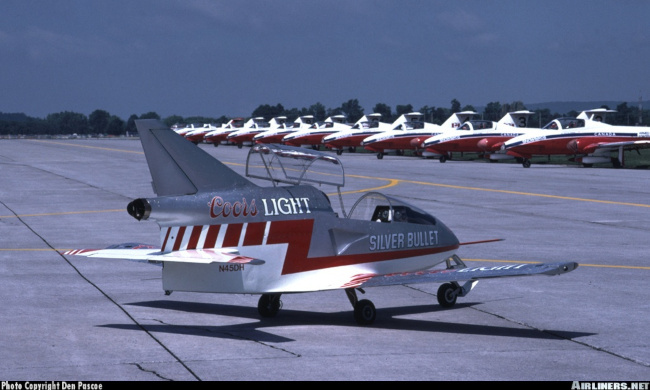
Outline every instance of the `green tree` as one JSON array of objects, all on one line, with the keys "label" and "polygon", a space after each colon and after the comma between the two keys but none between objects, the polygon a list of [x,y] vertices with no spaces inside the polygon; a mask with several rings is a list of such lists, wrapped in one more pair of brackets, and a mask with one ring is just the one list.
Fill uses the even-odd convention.
[{"label": "green tree", "polygon": [[617,111],[613,116],[613,121],[609,123],[619,125],[630,125],[636,123],[636,119],[631,117],[632,111],[630,107],[628,107],[627,102],[617,105],[616,110]]},{"label": "green tree", "polygon": [[328,117],[327,115],[327,111],[325,106],[319,102],[316,103],[310,106],[308,110],[309,114],[313,115],[316,121],[323,121]]},{"label": "green tree", "polygon": [[[177,115],[173,115],[164,119],[163,121],[167,126],[171,127],[175,124],[179,124],[186,123],[184,118],[181,116]],[[128,127],[128,123],[127,121],[127,125]]]},{"label": "green tree", "polygon": [[456,113],[461,111],[461,103],[455,98],[451,100],[451,114]]},{"label": "green tree", "polygon": [[114,115],[110,117],[106,126],[106,133],[109,135],[117,136],[125,134],[125,123],[122,119]]},{"label": "green tree", "polygon": [[137,133],[137,128],[135,124],[135,120],[139,119],[137,115],[133,114],[128,118],[125,128],[125,131],[127,136],[136,135]]},{"label": "green tree", "polygon": [[358,121],[364,114],[364,109],[360,105],[357,99],[351,99],[341,105],[341,110],[343,114],[347,116],[348,120],[353,123]]},{"label": "green tree", "polygon": [[147,113],[140,115],[139,119],[155,119],[159,120],[161,119],[159,115],[155,112],[147,112]]},{"label": "green tree", "polygon": [[486,105],[484,112],[483,119],[493,121],[497,121],[502,117],[501,112],[501,104],[498,102],[491,102]]},{"label": "green tree", "polygon": [[432,110],[432,114],[433,118],[431,122],[435,124],[441,124],[445,122],[451,115],[451,113],[449,109],[442,108],[438,108],[434,110]]},{"label": "green tree", "polygon": [[396,114],[395,112],[396,118],[404,114],[407,114],[413,112],[413,107],[411,104],[407,104],[405,105],[397,105],[396,108]]},{"label": "green tree", "polygon": [[273,106],[266,104],[258,106],[252,113],[250,117],[263,117],[267,120],[279,116],[285,115],[285,111],[284,107],[280,104]]},{"label": "green tree", "polygon": [[89,134],[89,125],[88,118],[83,114],[66,111],[64,112],[49,114],[46,119],[46,120],[54,131],[58,134]]},{"label": "green tree", "polygon": [[91,132],[98,134],[104,134],[108,133],[107,129],[109,121],[111,116],[107,111],[98,109],[91,113],[88,119],[89,124]]},{"label": "green tree", "polygon": [[542,109],[539,109],[534,111],[536,114],[532,116],[531,120],[529,122],[531,125],[537,121],[537,127],[543,127],[550,122],[554,118],[550,111],[550,109],[546,108]]},{"label": "green tree", "polygon": [[393,116],[391,107],[386,104],[382,103],[378,103],[374,106],[373,111],[373,113],[378,113],[382,115],[381,120],[385,122],[392,122],[393,120]]}]

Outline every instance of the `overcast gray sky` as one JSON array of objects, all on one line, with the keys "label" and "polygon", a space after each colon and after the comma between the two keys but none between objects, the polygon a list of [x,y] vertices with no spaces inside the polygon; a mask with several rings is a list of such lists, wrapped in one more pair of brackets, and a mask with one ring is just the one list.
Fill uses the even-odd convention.
[{"label": "overcast gray sky", "polygon": [[86,114],[100,108],[124,119],[152,111],[164,116],[247,116],[261,104],[281,104],[286,108],[303,108],[319,102],[329,109],[356,98],[368,114],[377,103],[385,103],[393,109],[398,105],[450,107],[452,98],[464,105],[482,106],[490,102],[510,103],[519,100],[529,104],[553,101],[590,101],[607,100],[635,102],[650,95],[650,1],[642,0],[495,0],[491,1],[383,0],[58,0],[0,0],[0,113],[20,112],[37,117],[66,110]]}]

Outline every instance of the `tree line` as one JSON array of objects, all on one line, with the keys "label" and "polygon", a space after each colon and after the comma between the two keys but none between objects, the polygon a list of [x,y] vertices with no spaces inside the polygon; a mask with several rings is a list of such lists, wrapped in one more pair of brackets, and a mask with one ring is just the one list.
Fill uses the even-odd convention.
[{"label": "tree line", "polygon": [[[133,135],[137,133],[135,119],[160,119],[167,125],[195,123],[212,123],[218,125],[226,123],[232,118],[224,115],[216,118],[199,116],[185,117],[174,115],[162,119],[156,112],[150,112],[139,115],[132,114],[126,121],[104,110],[99,109],[92,112],[89,116],[79,113],[66,111],[47,115],[45,119],[32,117],[19,113],[0,113],[0,135],[13,136],[70,135],[68,134],[114,136]],[[316,121],[322,121],[333,115],[345,115],[349,123],[354,123],[366,114],[377,113],[382,114],[382,122],[391,123],[403,114],[417,111],[423,114],[425,121],[441,125],[451,114],[462,111],[477,111],[472,105],[463,105],[456,99],[452,99],[449,108],[430,106],[423,106],[416,110],[411,104],[397,105],[394,110],[385,103],[377,103],[369,113],[364,112],[357,99],[351,99],[334,108],[326,108],[322,103],[316,103],[308,107],[285,109],[282,104],[271,105],[267,104],[260,105],[251,113],[251,117],[263,117],[267,120],[279,116],[286,116],[290,123],[300,116],[313,115]],[[615,125],[632,125],[641,124],[647,126],[650,122],[650,111],[628,106],[626,101],[615,108],[616,112],[607,116],[606,122]],[[489,102],[479,114],[482,119],[497,121],[508,112],[527,109],[523,102],[517,101],[510,103]],[[542,126],[556,118],[564,116],[577,116],[580,112],[553,113],[548,109],[538,109],[530,120],[530,127]]]}]

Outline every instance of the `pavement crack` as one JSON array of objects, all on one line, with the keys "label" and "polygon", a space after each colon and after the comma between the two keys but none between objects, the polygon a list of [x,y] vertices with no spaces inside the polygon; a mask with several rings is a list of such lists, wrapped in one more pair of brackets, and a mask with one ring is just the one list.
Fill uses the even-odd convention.
[{"label": "pavement crack", "polygon": [[168,381],[172,381],[173,380],[165,377],[164,377],[157,372],[152,370],[148,370],[141,366],[140,364],[136,363],[131,363],[134,365],[140,370],[147,373],[151,373],[157,377],[164,380]]}]

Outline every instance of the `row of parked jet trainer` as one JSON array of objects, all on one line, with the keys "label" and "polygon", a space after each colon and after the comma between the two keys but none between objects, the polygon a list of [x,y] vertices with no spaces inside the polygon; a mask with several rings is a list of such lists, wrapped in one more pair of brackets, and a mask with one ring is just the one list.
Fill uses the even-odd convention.
[{"label": "row of parked jet trainer", "polygon": [[509,112],[497,122],[473,119],[478,113],[471,111],[455,112],[441,125],[425,122],[421,113],[415,112],[402,115],[392,124],[381,122],[381,114],[375,113],[364,116],[352,125],[347,123],[344,115],[329,116],[324,122],[317,122],[312,115],[298,117],[293,123],[287,123],[287,118],[282,116],[267,121],[262,118],[235,118],[220,127],[212,125],[191,125],[173,130],[196,144],[203,142],[217,146],[221,144],[234,144],[240,147],[257,143],[280,143],[295,146],[318,148],[322,145],[340,155],[344,150],[355,151],[358,146],[374,152],[380,160],[387,153],[403,154],[405,150],[412,150],[417,155],[429,158],[438,158],[441,163],[451,158],[453,152],[477,153],[492,161],[517,158],[525,168],[530,167],[532,156],[562,155],[573,156],[574,160],[588,166],[598,163],[610,162],[617,166],[624,166],[624,151],[650,147],[650,127],[626,126],[612,126],[603,120],[606,114],[616,111],[602,108],[583,111],[576,117],[565,117],[554,119],[542,128],[528,127],[529,118],[535,113],[527,110]]}]

